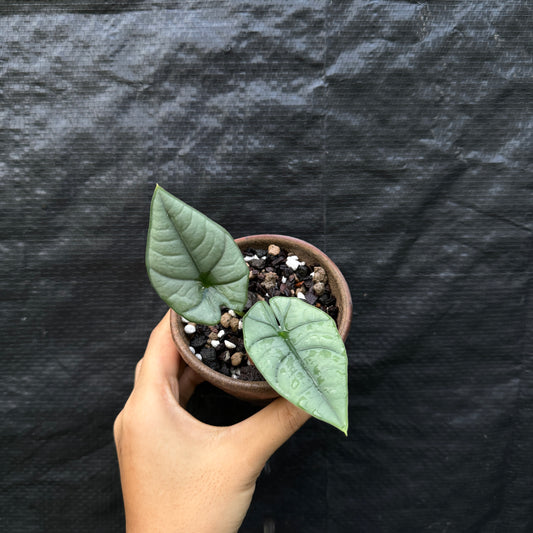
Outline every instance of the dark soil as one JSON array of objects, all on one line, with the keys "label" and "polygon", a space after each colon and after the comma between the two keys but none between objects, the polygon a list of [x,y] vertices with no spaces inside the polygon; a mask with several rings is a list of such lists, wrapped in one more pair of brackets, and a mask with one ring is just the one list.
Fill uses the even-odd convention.
[{"label": "dark soil", "polygon": [[[295,259],[286,259],[292,255],[272,244],[268,250],[246,249],[243,254],[250,270],[248,300],[243,312],[243,316],[259,299],[267,301],[273,296],[296,296],[321,309],[336,320],[338,313],[335,297],[332,295],[325,271],[316,265],[297,264]],[[222,309],[221,323],[215,326],[194,325],[197,331],[188,335],[191,351],[208,366],[226,375],[237,379],[258,381],[265,380],[247,356],[244,346],[242,331],[242,322],[236,313],[227,309]]]}]

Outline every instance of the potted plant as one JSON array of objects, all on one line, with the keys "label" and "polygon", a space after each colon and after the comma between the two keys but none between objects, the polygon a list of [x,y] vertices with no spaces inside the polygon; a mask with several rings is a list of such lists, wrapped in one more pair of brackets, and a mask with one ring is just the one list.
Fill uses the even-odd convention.
[{"label": "potted plant", "polygon": [[[343,341],[348,334],[352,309],[349,289],[340,271],[325,254],[310,244],[290,237],[274,235],[257,235],[234,240],[224,228],[157,185],[152,200],[146,254],[146,264],[150,281],[159,295],[171,308],[171,326],[173,336],[183,360],[207,380],[229,393],[246,400],[267,400],[281,395],[313,416],[347,432],[347,356]],[[258,301],[250,305],[249,279],[253,274],[242,253],[251,249],[264,251],[269,248],[288,252],[293,271],[305,264],[316,266],[314,273],[327,277],[329,287],[338,304],[337,322],[325,312],[306,301],[301,292],[292,296],[284,288],[284,294],[265,299],[259,295]],[[215,327],[229,312],[234,330],[241,328],[246,360],[260,372],[264,380],[243,381],[220,373],[206,365],[190,343],[189,333],[203,325],[211,329],[209,342],[219,347],[220,330]],[[223,341],[234,348],[237,341]],[[256,256],[245,258],[252,262],[260,257]],[[223,315],[221,308],[228,309]]]}]

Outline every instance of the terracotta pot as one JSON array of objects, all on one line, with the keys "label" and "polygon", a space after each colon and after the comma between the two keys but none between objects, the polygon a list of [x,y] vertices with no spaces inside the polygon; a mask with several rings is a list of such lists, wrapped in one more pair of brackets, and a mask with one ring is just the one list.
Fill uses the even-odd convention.
[{"label": "terracotta pot", "polygon": [[[314,246],[302,240],[286,236],[265,234],[267,235],[256,235],[235,239],[241,251],[248,248],[267,249],[270,244],[276,244],[288,252],[296,255],[308,265],[322,266],[326,272],[332,293],[336,298],[339,311],[337,319],[337,325],[342,338],[346,340],[350,327],[352,315],[352,304],[350,292],[345,279],[336,265],[324,253]],[[269,400],[278,396],[266,381],[243,381],[229,377],[212,369],[198,359],[189,349],[189,344],[181,317],[171,310],[171,327],[174,340],[182,357],[190,367],[207,381],[228,393],[238,398],[249,401],[260,401]]]}]

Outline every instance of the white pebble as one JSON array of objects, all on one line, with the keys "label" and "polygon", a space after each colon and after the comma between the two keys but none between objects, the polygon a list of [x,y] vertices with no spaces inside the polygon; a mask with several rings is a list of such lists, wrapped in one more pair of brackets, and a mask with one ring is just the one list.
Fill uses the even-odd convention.
[{"label": "white pebble", "polygon": [[228,310],[228,312],[232,317],[236,317],[236,315],[235,311],[231,310]]},{"label": "white pebble", "polygon": [[225,329],[224,331],[223,329],[218,332],[218,337],[221,338],[225,335]]},{"label": "white pebble", "polygon": [[192,334],[196,332],[196,327],[192,324],[187,324],[184,328],[185,333],[190,334]]},{"label": "white pebble", "polygon": [[189,348],[193,355],[194,354],[196,353],[196,352],[194,348],[195,347],[189,346]]},{"label": "white pebble", "polygon": [[251,261],[255,259],[259,259],[260,258],[256,255],[252,255],[254,256],[250,256],[244,257],[244,260],[247,262]]},{"label": "white pebble", "polygon": [[304,294],[302,292],[298,292],[297,294],[297,298],[304,300],[306,299]]},{"label": "white pebble", "polygon": [[187,319],[182,316],[181,317],[180,316],[181,320],[184,324],[188,324],[190,322]]},{"label": "white pebble", "polygon": [[286,263],[288,267],[289,267],[293,270],[297,270],[301,263],[300,262],[298,256],[294,255],[292,255],[287,257]]},{"label": "white pebble", "polygon": [[202,355],[199,353],[197,353],[195,354],[197,358],[201,361],[202,361]]},{"label": "white pebble", "polygon": [[243,329],[243,324],[242,320],[239,320],[239,322],[238,329],[241,330]]},{"label": "white pebble", "polygon": [[281,283],[285,283],[287,282],[287,278],[284,276],[283,276],[281,281],[283,282]]},{"label": "white pebble", "polygon": [[220,345],[220,341],[216,340],[211,340],[211,346],[215,348],[216,348]]},{"label": "white pebble", "polygon": [[236,348],[236,345],[233,343],[227,340],[225,340],[224,343],[227,349],[232,349]]}]

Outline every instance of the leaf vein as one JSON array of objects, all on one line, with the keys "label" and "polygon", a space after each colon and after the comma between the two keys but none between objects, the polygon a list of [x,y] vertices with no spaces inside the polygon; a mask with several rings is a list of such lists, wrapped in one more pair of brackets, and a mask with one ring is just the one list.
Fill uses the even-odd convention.
[{"label": "leaf vein", "polygon": [[270,335],[266,335],[262,337],[255,339],[254,340],[252,344],[253,347],[256,343],[257,343],[264,340],[273,338],[277,338],[277,334],[272,334]]},{"label": "leaf vein", "polygon": [[181,281],[191,281],[198,282],[198,280],[196,277],[192,278],[186,278],[182,277],[178,278],[177,277],[173,277],[163,272],[155,267],[151,265],[150,269],[161,276],[166,278],[172,281],[178,280]]},{"label": "leaf vein", "polygon": [[287,330],[291,332],[303,326],[306,326],[310,324],[319,323],[325,323],[329,321],[329,319],[320,319],[318,320],[310,320],[303,323],[297,325]]},{"label": "leaf vein", "polygon": [[315,345],[305,348],[299,348],[299,351],[303,352],[306,351],[314,349],[325,349],[329,351],[339,355],[343,355],[343,352],[335,350],[329,347],[322,345]]}]

